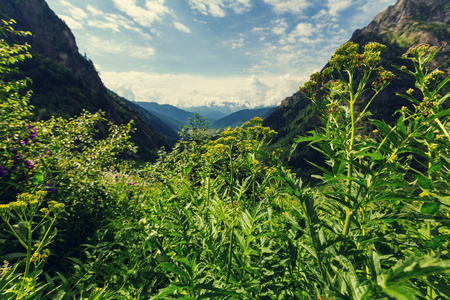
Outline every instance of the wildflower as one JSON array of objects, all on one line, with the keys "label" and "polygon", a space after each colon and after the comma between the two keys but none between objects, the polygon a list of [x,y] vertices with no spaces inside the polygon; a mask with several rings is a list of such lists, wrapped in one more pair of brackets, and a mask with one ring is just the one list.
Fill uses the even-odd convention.
[{"label": "wildflower", "polygon": [[24,140],[20,142],[21,145],[25,145],[29,144],[29,140],[30,139],[26,138]]},{"label": "wildflower", "polygon": [[57,191],[57,188],[54,187],[53,183],[49,183],[47,186],[49,187],[49,193],[53,193]]},{"label": "wildflower", "polygon": [[9,265],[9,262],[5,260],[3,263],[3,264],[0,269],[0,273],[2,275],[0,275],[1,277],[0,278],[2,278],[8,273],[11,268]]},{"label": "wildflower", "polygon": [[32,262],[37,261],[39,258],[39,254],[35,252],[32,256],[31,261]]},{"label": "wildflower", "polygon": [[36,129],[32,129],[29,131],[31,131],[30,135],[30,139],[33,140],[36,138],[37,134],[37,130]]},{"label": "wildflower", "polygon": [[26,169],[31,170],[34,168],[34,163],[30,160],[27,159],[26,161],[25,159]]},{"label": "wildflower", "polygon": [[21,153],[17,154],[16,159],[16,160],[20,161],[22,159],[23,155],[24,154],[19,154]]},{"label": "wildflower", "polygon": [[127,184],[129,185],[136,185],[136,182],[131,182],[129,183]]},{"label": "wildflower", "polygon": [[8,173],[8,171],[4,166],[0,165],[0,178],[3,177],[5,177]]}]

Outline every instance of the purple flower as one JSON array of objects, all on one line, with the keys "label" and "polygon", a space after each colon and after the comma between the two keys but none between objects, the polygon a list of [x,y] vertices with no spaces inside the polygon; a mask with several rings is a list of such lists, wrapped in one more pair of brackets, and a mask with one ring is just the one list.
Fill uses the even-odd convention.
[{"label": "purple flower", "polygon": [[4,177],[8,174],[8,170],[5,168],[3,167],[5,166],[0,165],[0,177]]},{"label": "purple flower", "polygon": [[132,182],[128,183],[128,185],[135,185],[137,183],[135,182]]},{"label": "purple flower", "polygon": [[36,138],[37,134],[37,130],[36,129],[32,129],[29,131],[31,131],[30,135],[30,139],[33,140]]},{"label": "purple flower", "polygon": [[30,129],[32,129],[32,125],[30,124],[28,124],[28,129],[32,130]]},{"label": "purple flower", "polygon": [[19,154],[21,153],[17,154],[16,159],[16,160],[20,161],[22,159],[23,155],[24,154]]},{"label": "purple flower", "polygon": [[44,154],[45,155],[52,155],[53,154],[51,150],[46,150]]},{"label": "purple flower", "polygon": [[25,166],[28,170],[32,170],[34,167],[34,163],[31,161],[27,159],[26,161],[25,159],[25,162],[26,166]]},{"label": "purple flower", "polygon": [[53,183],[49,183],[47,186],[49,187],[49,193],[53,193],[57,191],[57,188],[54,187]]},{"label": "purple flower", "polygon": [[19,143],[23,145],[29,144],[29,140],[30,139],[26,138],[24,140]]}]

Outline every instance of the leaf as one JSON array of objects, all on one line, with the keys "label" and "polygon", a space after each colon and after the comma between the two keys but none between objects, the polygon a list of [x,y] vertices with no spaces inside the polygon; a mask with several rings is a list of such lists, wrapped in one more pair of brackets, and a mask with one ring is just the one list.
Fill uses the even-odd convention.
[{"label": "leaf", "polygon": [[439,211],[439,206],[437,203],[431,202],[427,202],[423,204],[421,208],[421,212],[424,214],[433,215],[437,214]]},{"label": "leaf", "polygon": [[401,133],[404,136],[406,136],[406,127],[403,121],[403,116],[402,116],[398,119],[396,128],[400,134]]},{"label": "leaf", "polygon": [[155,300],[160,299],[172,293],[180,288],[180,287],[173,285],[164,289],[154,298],[152,299]]},{"label": "leaf", "polygon": [[446,85],[446,83],[448,83],[450,79],[450,76],[448,76],[448,77],[443,80],[443,81],[439,83],[437,87],[435,89],[433,95],[435,95],[442,87]]},{"label": "leaf", "polygon": [[44,178],[43,173],[42,171],[37,171],[39,172],[36,172],[34,176],[32,181],[34,185],[35,184],[40,184],[44,182]]},{"label": "leaf", "polygon": [[399,284],[394,284],[396,285],[390,285],[384,288],[383,291],[390,296],[398,300],[415,300],[417,299],[416,295],[420,293],[412,287]]},{"label": "leaf", "polygon": [[168,270],[174,273],[179,275],[180,276],[188,279],[190,278],[189,274],[177,266],[171,263],[162,263],[163,266]]},{"label": "leaf", "polygon": [[418,175],[417,178],[419,186],[423,189],[428,190],[434,190],[434,186],[432,181],[431,180],[431,179],[425,177],[420,175]]}]

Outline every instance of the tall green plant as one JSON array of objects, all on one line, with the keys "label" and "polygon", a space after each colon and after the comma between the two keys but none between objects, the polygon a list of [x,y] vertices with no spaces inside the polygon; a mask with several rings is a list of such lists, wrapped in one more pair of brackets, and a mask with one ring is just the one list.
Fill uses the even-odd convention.
[{"label": "tall green plant", "polygon": [[[444,161],[448,151],[448,111],[442,107],[448,95],[442,97],[438,93],[450,79],[439,80],[440,71],[426,72],[426,66],[437,52],[437,48],[422,45],[409,50],[404,57],[413,60],[415,72],[400,68],[407,73],[416,77],[416,86],[423,94],[423,101],[411,97],[411,91],[404,97],[411,100],[417,109],[414,113],[403,107],[396,125],[390,126],[382,121],[370,119],[370,106],[378,94],[389,84],[395,75],[379,66],[381,52],[386,48],[378,43],[368,43],[361,54],[358,45],[348,42],[335,52],[330,61],[331,67],[320,73],[312,74],[311,79],[300,89],[316,104],[323,126],[310,132],[310,136],[297,138],[293,150],[300,142],[306,142],[324,155],[328,168],[318,167],[324,174],[319,176],[323,183],[313,202],[298,189],[290,178],[284,178],[304,207],[302,214],[307,221],[305,231],[311,240],[312,246],[310,253],[315,259],[322,278],[320,284],[323,295],[349,296],[355,299],[363,299],[385,294],[396,298],[415,299],[423,290],[423,286],[428,285],[427,295],[430,299],[443,292],[443,287],[448,280],[445,276],[435,281],[421,277],[431,273],[448,271],[448,261],[433,260],[433,268],[417,268],[406,276],[405,268],[412,263],[422,264],[426,255],[438,255],[449,243],[443,240],[447,234],[448,214],[445,188],[448,184],[448,170]],[[393,273],[399,271],[397,279],[382,285],[382,270],[387,268]],[[366,129],[369,120],[377,129],[371,132]],[[407,279],[415,276],[419,278],[415,285]],[[422,251],[410,245],[420,245],[429,251]],[[384,261],[374,255],[374,251],[383,254]],[[429,190],[435,191],[430,199],[425,198]],[[424,191],[419,195],[415,192],[417,187]]]}]

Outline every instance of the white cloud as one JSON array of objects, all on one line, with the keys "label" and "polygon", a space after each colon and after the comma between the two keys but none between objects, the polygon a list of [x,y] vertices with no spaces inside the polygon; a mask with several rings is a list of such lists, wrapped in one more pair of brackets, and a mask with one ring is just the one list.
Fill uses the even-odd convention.
[{"label": "white cloud", "polygon": [[351,0],[328,0],[327,7],[328,5],[329,12],[328,10],[329,15],[334,17],[338,16],[340,12],[350,7],[353,3],[353,1]]},{"label": "white cloud", "polygon": [[289,36],[296,38],[297,37],[308,37],[317,32],[317,30],[312,23],[300,23],[296,25],[295,29],[292,30],[289,34]]},{"label": "white cloud", "polygon": [[234,13],[239,14],[243,13],[247,11],[252,7],[251,0],[189,0],[189,4],[192,10],[196,10],[205,15],[211,15],[215,17],[226,17],[226,9],[230,9],[234,11]]},{"label": "white cloud", "polygon": [[179,22],[174,22],[173,24],[175,28],[179,30],[180,31],[187,33],[191,33],[191,31],[188,27],[183,24]]},{"label": "white cloud", "polygon": [[101,11],[96,9],[92,6],[91,5],[87,5],[87,9],[91,14],[95,16],[99,15],[103,15],[104,13]]},{"label": "white cloud", "polygon": [[139,34],[146,39],[150,38],[149,34],[146,33],[140,28],[131,20],[124,16],[119,14],[109,13],[104,13],[96,9],[90,5],[87,6],[87,11],[91,13],[92,17],[88,18],[87,25],[93,27],[106,30],[108,29],[117,32],[121,32],[122,29],[130,30]]},{"label": "white cloud", "polygon": [[94,55],[102,56],[107,53],[141,59],[146,59],[154,55],[155,51],[153,47],[148,47],[138,46],[125,41],[118,43],[108,40],[102,39],[98,37],[90,35],[87,35],[88,41],[86,48],[87,52],[91,54],[91,55],[96,54]]},{"label": "white cloud", "polygon": [[61,0],[60,3],[65,6],[68,7],[68,13],[70,14],[71,18],[80,21],[86,19],[88,16],[86,12],[82,9],[73,5],[67,1],[63,0]]},{"label": "white cloud", "polygon": [[264,2],[272,6],[273,6],[274,11],[281,14],[284,13],[290,13],[297,14],[302,13],[304,9],[314,4],[312,0],[264,0]]},{"label": "white cloud", "polygon": [[296,76],[289,74],[277,76],[258,76],[252,75],[245,77],[211,77],[183,74],[155,74],[131,71],[129,72],[102,72],[101,77],[107,87],[120,94],[124,91],[131,91],[134,96],[136,101],[153,101],[162,104],[166,103],[183,107],[188,107],[206,105],[210,103],[214,103],[231,102],[239,104],[247,103],[254,107],[264,105],[268,106],[277,105],[287,96],[291,95],[296,92],[303,81],[307,80],[307,76]]},{"label": "white cloud", "polygon": [[274,25],[272,29],[272,32],[275,34],[279,35],[283,35],[285,34],[288,27],[288,25],[285,19],[278,19],[274,21]]},{"label": "white cloud", "polygon": [[71,30],[79,29],[83,29],[84,28],[82,23],[78,21],[77,21],[70,17],[65,15],[59,15],[59,16],[67,25]]},{"label": "white cloud", "polygon": [[157,21],[161,21],[163,16],[170,13],[170,11],[165,5],[165,0],[145,0],[145,6],[143,7],[137,5],[136,0],[112,0],[116,8],[123,12],[134,20],[134,21],[142,26],[147,27],[151,26],[153,22]]},{"label": "white cloud", "polygon": [[239,38],[231,41],[226,42],[226,45],[231,45],[231,48],[234,49],[244,47],[246,43],[245,44],[245,40],[243,34],[238,35],[240,36]]}]

